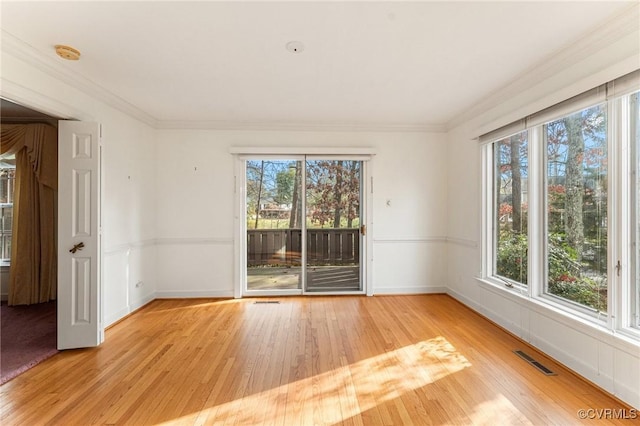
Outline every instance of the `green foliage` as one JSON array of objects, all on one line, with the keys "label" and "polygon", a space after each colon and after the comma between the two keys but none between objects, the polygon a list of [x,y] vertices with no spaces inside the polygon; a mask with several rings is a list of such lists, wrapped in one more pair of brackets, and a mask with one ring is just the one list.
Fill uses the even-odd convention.
[{"label": "green foliage", "polygon": [[527,284],[527,256],[528,246],[527,235],[505,229],[500,232],[498,245],[497,256],[496,270],[499,275],[512,280],[523,284]]},{"label": "green foliage", "polygon": [[579,262],[577,262],[577,253],[575,249],[567,244],[563,234],[550,234],[548,238],[548,270],[549,280],[553,282],[563,275],[567,275],[574,277],[580,274],[581,266]]},{"label": "green foliage", "polygon": [[[546,225],[547,293],[602,311],[607,310],[607,202],[608,198],[607,177],[607,134],[606,111],[601,104],[545,124],[544,129],[546,140],[546,199],[547,221]],[[511,152],[517,141],[506,139],[499,142],[495,160],[499,178],[496,182],[497,203],[499,207],[496,217],[500,228],[497,239],[496,275],[527,285],[527,237],[517,232],[526,229],[526,198],[520,199],[519,189],[523,183],[517,173],[518,169],[526,173],[527,160],[525,152]]]},{"label": "green foliage", "polygon": [[276,193],[273,198],[274,202],[278,204],[290,204],[292,200],[293,195],[293,191],[296,173],[294,168],[289,168],[277,172],[276,179]]},{"label": "green foliage", "polygon": [[564,234],[557,233],[549,235],[548,252],[549,261],[548,266],[548,292],[552,294],[595,309],[599,311],[606,311],[607,307],[606,286],[606,278],[596,274],[592,277],[587,277],[588,265],[584,262],[578,262],[578,252],[566,243]]},{"label": "green foliage", "polygon": [[595,280],[586,277],[578,278],[567,275],[562,275],[557,279],[549,282],[548,292],[555,295],[595,309],[603,312],[607,310],[606,299],[606,292],[602,290]]},{"label": "green foliage", "polygon": [[[587,277],[587,269],[585,264],[578,261],[578,254],[575,249],[567,244],[563,233],[555,233],[549,235],[547,248],[548,252],[548,293],[595,309],[599,311],[607,311],[606,277],[594,273]],[[498,237],[496,267],[496,273],[501,276],[526,285],[527,281],[528,266],[527,262],[528,242],[526,235],[506,229],[502,229]]]}]

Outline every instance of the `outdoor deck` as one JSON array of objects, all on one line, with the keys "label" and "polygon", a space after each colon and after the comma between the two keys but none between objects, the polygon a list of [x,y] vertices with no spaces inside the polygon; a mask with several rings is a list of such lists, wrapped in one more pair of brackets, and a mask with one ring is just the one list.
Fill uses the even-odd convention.
[{"label": "outdoor deck", "polygon": [[[307,287],[307,291],[312,292],[339,291],[357,291],[361,290],[360,279],[360,268],[357,266],[313,266],[308,268]],[[249,290],[267,290],[296,289],[300,288],[300,281],[301,267],[251,267],[247,269],[247,286]]]},{"label": "outdoor deck", "polygon": [[[358,263],[360,256],[360,228],[344,228],[342,229],[308,229],[306,235],[307,259],[307,292],[358,291],[362,289]],[[302,231],[298,229],[260,229],[247,231],[247,289],[252,290],[284,290],[301,288],[301,273]]]}]

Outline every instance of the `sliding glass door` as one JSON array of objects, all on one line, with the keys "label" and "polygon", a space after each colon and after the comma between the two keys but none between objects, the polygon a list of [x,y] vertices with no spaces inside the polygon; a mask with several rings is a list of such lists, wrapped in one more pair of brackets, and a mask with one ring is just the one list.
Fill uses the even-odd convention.
[{"label": "sliding glass door", "polygon": [[289,159],[258,158],[245,160],[245,203],[244,214],[246,230],[245,283],[243,293],[247,295],[360,292],[364,291],[362,265],[364,232],[362,179],[363,161],[348,159],[318,159],[301,156]]},{"label": "sliding glass door", "polygon": [[361,161],[339,160],[306,160],[306,248],[306,291],[313,292],[359,291],[362,287],[360,268],[361,224]]}]

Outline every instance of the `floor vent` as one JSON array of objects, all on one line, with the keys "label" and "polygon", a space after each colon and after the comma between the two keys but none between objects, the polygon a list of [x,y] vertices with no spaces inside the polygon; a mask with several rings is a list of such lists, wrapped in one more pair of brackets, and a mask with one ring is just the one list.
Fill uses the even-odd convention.
[{"label": "floor vent", "polygon": [[520,357],[532,365],[544,374],[548,376],[553,376],[557,374],[524,352],[520,350],[514,350],[513,352]]},{"label": "floor vent", "polygon": [[278,304],[281,302],[279,301],[255,301],[254,304]]}]

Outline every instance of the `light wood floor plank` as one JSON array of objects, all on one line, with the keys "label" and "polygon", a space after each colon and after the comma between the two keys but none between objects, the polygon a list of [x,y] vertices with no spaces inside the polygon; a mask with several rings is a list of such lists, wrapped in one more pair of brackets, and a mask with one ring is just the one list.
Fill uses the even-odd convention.
[{"label": "light wood floor plank", "polygon": [[[257,303],[253,300],[157,300],[108,330],[105,343],[97,348],[62,352],[0,387],[1,425],[78,425],[101,424],[146,425],[306,425],[310,424],[387,425],[499,424],[504,425],[579,424],[578,409],[630,409],[446,295],[417,296],[362,296],[274,298],[281,303]],[[511,352],[519,348],[559,374],[546,377]],[[610,420],[610,424],[630,425],[632,420]]]}]

